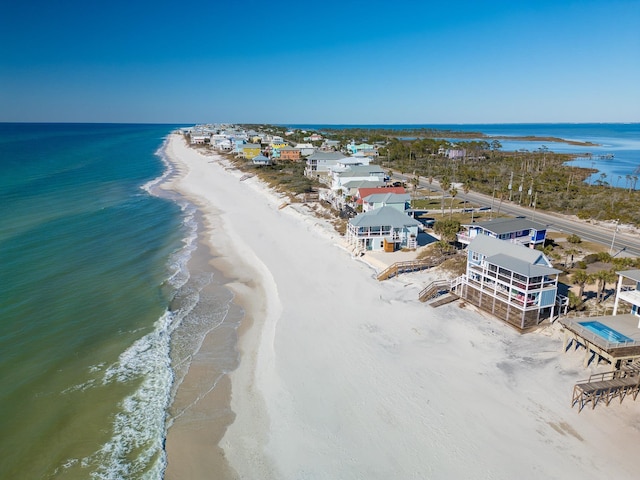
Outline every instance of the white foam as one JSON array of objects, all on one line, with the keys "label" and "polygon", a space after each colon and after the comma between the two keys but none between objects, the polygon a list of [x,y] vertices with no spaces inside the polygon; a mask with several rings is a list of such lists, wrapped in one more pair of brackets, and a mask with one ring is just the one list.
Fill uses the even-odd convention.
[{"label": "white foam", "polygon": [[96,452],[82,460],[82,465],[96,469],[91,472],[91,478],[104,479],[119,479],[134,476],[141,478],[160,478],[166,462],[163,444],[165,433],[165,418],[173,377],[169,360],[169,332],[172,322],[172,316],[168,311],[156,323],[153,331],[138,340],[121,354],[117,362],[107,368],[102,379],[103,385],[115,382],[124,383],[142,379],[140,386],[120,403],[121,411],[117,414],[113,423],[113,433],[111,439]]}]

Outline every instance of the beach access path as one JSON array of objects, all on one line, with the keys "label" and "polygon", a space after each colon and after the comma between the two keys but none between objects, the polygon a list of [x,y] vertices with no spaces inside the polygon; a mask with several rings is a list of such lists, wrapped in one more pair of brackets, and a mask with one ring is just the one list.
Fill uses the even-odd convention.
[{"label": "beach access path", "polygon": [[[216,267],[229,276],[229,285],[247,314],[240,339],[241,363],[231,374],[231,407],[236,416],[219,444],[237,479],[475,479],[604,478],[631,479],[637,477],[636,447],[640,439],[640,403],[630,402],[578,413],[570,406],[573,384],[591,373],[582,367],[583,353],[562,353],[562,339],[554,325],[526,336],[469,307],[455,303],[432,309],[417,301],[418,292],[439,274],[433,271],[404,274],[384,282],[376,281],[376,269],[351,255],[340,236],[323,220],[303,213],[301,205],[279,208],[284,201],[254,177],[240,182],[241,174],[219,156],[206,156],[187,146],[180,135],[172,135],[166,152],[181,172],[172,187],[192,200],[202,210],[216,256]],[[182,461],[169,455],[169,463]]]}]

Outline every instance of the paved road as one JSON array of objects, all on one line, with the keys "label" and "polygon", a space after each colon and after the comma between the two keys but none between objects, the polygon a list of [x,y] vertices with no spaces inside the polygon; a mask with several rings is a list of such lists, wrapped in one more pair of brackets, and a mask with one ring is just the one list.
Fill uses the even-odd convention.
[{"label": "paved road", "polygon": [[[517,216],[524,216],[537,222],[547,225],[549,230],[578,235],[583,240],[597,243],[607,247],[613,255],[640,256],[640,235],[623,233],[612,226],[608,228],[591,224],[586,221],[575,220],[567,216],[537,210],[527,207],[520,206],[513,202],[503,201],[501,205],[498,199],[492,200],[491,196],[473,192],[466,193],[458,191],[457,198],[490,208],[493,202],[493,210],[512,215]],[[420,188],[430,189],[432,191],[441,192],[438,182],[434,180],[431,186],[426,180],[420,179]],[[393,177],[409,183],[412,176],[394,173]]]}]

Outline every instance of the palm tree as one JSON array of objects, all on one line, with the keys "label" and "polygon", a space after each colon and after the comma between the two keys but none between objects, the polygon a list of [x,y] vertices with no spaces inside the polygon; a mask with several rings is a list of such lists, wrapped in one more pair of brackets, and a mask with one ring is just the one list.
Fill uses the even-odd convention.
[{"label": "palm tree", "polygon": [[451,185],[448,177],[447,176],[443,176],[440,182],[440,186],[442,190],[442,196],[441,205],[442,215],[444,218],[444,200],[446,192],[450,187]]},{"label": "palm tree", "polygon": [[450,196],[451,194],[450,213],[450,220],[452,217],[452,211],[454,200],[458,192],[456,188],[451,188],[449,191]]},{"label": "palm tree", "polygon": [[600,270],[594,274],[595,278],[597,282],[597,303],[601,303],[604,298],[604,294],[606,289],[606,284],[609,282],[614,282],[617,277],[615,271],[611,270]]},{"label": "palm tree", "polygon": [[571,278],[573,283],[574,284],[579,286],[579,290],[578,297],[582,300],[584,292],[585,285],[589,284],[593,284],[594,280],[592,275],[588,274],[586,270],[582,269],[575,271]]}]

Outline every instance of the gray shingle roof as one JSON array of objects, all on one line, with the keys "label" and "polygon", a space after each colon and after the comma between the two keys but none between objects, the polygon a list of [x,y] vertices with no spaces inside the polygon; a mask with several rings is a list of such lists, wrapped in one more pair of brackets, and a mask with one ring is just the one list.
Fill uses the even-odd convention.
[{"label": "gray shingle roof", "polygon": [[495,219],[476,223],[469,225],[475,227],[480,227],[497,235],[513,232],[533,229],[539,231],[546,230],[546,226],[537,222],[532,221],[525,218],[497,218]]},{"label": "gray shingle roof", "polygon": [[556,273],[560,273],[560,271],[551,267],[551,264],[541,251],[533,249],[485,235],[479,235],[472,240],[469,245],[469,250],[483,254],[489,263],[495,264],[529,277],[547,275]]},{"label": "gray shingle roof", "polygon": [[377,209],[362,213],[349,220],[349,223],[355,226],[362,227],[389,226],[397,228],[420,225],[420,222],[392,207],[385,206]]},{"label": "gray shingle roof", "polygon": [[405,203],[409,202],[411,198],[410,194],[384,193],[379,193],[375,194],[372,194],[363,199],[368,203],[386,203],[384,204],[393,203]]},{"label": "gray shingle roof", "polygon": [[343,188],[371,188],[383,186],[385,185],[385,182],[380,181],[362,180],[354,180],[356,181],[351,181],[343,183]]}]

